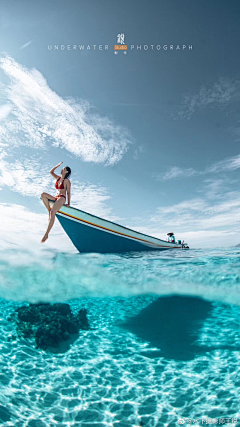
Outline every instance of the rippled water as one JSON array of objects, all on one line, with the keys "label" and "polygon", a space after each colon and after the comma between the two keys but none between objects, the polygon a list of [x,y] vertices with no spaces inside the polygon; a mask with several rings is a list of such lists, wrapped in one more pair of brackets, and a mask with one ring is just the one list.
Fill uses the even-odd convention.
[{"label": "rippled water", "polygon": [[[213,424],[240,425],[240,248],[218,249],[136,253],[113,255],[55,253],[51,251],[31,252],[18,252],[12,249],[0,252],[0,304],[1,312],[0,335],[0,421],[3,426],[31,427],[54,426],[149,426],[204,425],[211,419]],[[80,330],[79,336],[68,351],[54,354],[49,351],[38,350],[33,339],[16,338],[9,341],[8,337],[15,334],[15,324],[7,319],[16,308],[31,302],[68,302],[74,312],[86,307],[91,330]]]}]

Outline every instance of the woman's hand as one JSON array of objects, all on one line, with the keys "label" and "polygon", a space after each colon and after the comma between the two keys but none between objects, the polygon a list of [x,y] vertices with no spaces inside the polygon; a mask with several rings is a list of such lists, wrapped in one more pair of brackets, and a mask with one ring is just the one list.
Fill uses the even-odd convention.
[{"label": "woman's hand", "polygon": [[63,162],[59,162],[61,163],[57,164],[57,166],[55,166],[55,169],[59,167]]}]

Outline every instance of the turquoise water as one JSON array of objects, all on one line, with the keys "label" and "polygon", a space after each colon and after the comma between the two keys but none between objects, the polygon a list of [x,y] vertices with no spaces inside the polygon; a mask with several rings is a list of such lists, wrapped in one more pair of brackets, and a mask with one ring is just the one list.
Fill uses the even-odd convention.
[{"label": "turquoise water", "polygon": [[[0,251],[0,412],[0,425],[17,427],[70,426],[117,426],[121,427],[138,426],[150,426],[205,425],[210,423],[219,425],[240,426],[240,248],[218,249],[134,253],[121,255],[81,254],[70,254],[45,250],[38,252],[22,252],[12,249]],[[37,349],[33,339],[15,336],[16,325],[8,319],[17,307],[37,302],[68,302],[74,312],[86,307],[90,330],[80,330],[79,336],[67,351],[55,353]]]}]

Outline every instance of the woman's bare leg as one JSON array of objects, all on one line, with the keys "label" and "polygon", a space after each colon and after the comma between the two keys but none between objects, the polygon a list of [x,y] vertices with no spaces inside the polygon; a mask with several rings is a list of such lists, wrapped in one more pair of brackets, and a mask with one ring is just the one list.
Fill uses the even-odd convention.
[{"label": "woman's bare leg", "polygon": [[50,212],[50,217],[48,226],[46,231],[41,241],[41,242],[45,242],[47,240],[48,236],[49,233],[54,223],[55,219],[56,212],[63,206],[65,202],[65,198],[63,197],[60,198],[56,200],[52,209]]},{"label": "woman's bare leg", "polygon": [[46,207],[49,213],[49,221],[50,219],[50,214],[51,210],[48,199],[53,200],[54,202],[55,198],[55,197],[49,194],[44,192],[44,193],[41,194],[42,200]]}]

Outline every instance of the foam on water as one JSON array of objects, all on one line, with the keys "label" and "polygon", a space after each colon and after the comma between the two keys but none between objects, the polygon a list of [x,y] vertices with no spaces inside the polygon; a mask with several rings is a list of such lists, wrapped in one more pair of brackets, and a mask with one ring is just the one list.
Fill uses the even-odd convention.
[{"label": "foam on water", "polygon": [[[0,381],[0,421],[4,427],[102,426],[135,427],[177,426],[180,419],[184,425],[207,425],[207,418],[228,426],[240,425],[240,349],[239,248],[223,249],[134,254],[116,255],[72,255],[48,252],[40,257],[30,253],[17,253],[13,251],[1,253],[0,272]],[[8,337],[15,334],[15,325],[8,320],[10,313],[28,301],[68,301],[74,313],[85,307],[91,329],[87,331],[82,330],[69,351],[56,354],[36,349],[34,339],[17,338],[8,342]]]},{"label": "foam on water", "polygon": [[143,294],[154,294],[158,295],[177,294],[199,296],[212,301],[220,301],[240,305],[240,295],[239,291],[240,277],[240,250],[236,248],[220,249],[206,250],[175,250],[159,252],[128,253],[120,255],[116,254],[77,254],[55,253],[51,251],[33,252],[21,252],[13,249],[0,252],[0,297],[15,301],[23,300],[31,302],[46,301],[65,301],[69,299],[79,297],[119,296],[126,297]]}]

